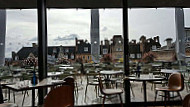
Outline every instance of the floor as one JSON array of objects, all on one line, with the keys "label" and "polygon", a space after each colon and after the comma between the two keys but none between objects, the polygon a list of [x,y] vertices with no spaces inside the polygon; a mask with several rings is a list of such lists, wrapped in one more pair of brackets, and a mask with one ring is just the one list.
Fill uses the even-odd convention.
[{"label": "floor", "polygon": [[[87,94],[85,96],[86,78],[85,76],[82,76],[82,78],[77,77],[78,87],[78,93],[75,93],[75,105],[78,106],[87,105],[91,105],[102,104],[102,98],[98,96],[100,96],[100,93],[97,97],[96,95],[94,86],[89,86],[87,90]],[[137,102],[144,101],[143,96],[143,89],[141,92],[142,84],[141,82],[131,82],[131,85],[134,92],[134,97],[131,92],[131,101],[133,102]],[[154,89],[151,89],[152,85],[151,83],[147,83],[147,96],[148,96],[147,100],[150,101],[154,101],[154,95],[155,97]],[[107,99],[106,98],[105,104],[119,104],[120,102],[119,97],[115,96],[112,96]],[[17,92],[15,93],[16,97],[16,102],[15,102],[18,106],[22,106],[23,95],[25,95],[21,92]],[[31,104],[31,91],[28,91],[28,95],[26,97],[24,102],[24,106],[30,106]],[[183,96],[184,99],[184,96],[188,93],[185,88],[181,93],[182,97]],[[6,92],[7,92],[6,89],[3,90],[4,94],[4,98],[8,98]],[[10,102],[12,102],[14,101],[12,96],[13,94],[11,91],[11,97]],[[36,94],[36,106],[38,101],[38,96]],[[124,89],[121,83],[118,88]],[[158,101],[161,101],[162,99],[160,97],[156,100]],[[124,103],[124,94],[123,92],[122,96]],[[158,84],[157,87],[160,87]],[[175,100],[177,100],[176,98]],[[37,91],[36,92],[37,94]]]}]

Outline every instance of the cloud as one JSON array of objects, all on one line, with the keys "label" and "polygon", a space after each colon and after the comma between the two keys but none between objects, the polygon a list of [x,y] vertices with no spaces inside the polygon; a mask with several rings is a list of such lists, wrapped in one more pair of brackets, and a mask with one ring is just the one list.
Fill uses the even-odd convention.
[{"label": "cloud", "polygon": [[105,26],[100,30],[103,31],[107,31],[107,27]]},{"label": "cloud", "polygon": [[60,41],[71,40],[75,40],[73,39],[80,37],[76,34],[72,34],[68,35],[64,36],[66,37],[62,37],[58,36],[55,40],[54,38],[54,41]]}]

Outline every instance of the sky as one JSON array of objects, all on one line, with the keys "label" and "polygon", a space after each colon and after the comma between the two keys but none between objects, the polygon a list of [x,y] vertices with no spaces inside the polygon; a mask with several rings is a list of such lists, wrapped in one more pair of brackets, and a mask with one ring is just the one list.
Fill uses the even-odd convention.
[{"label": "sky", "polygon": [[[48,9],[47,11],[48,43],[49,47],[54,45],[59,46],[59,45],[66,46],[74,46],[76,37],[80,39],[87,39],[90,43],[90,10],[88,9]],[[174,8],[145,8],[143,9],[129,9],[128,19],[129,23],[129,40],[136,39],[138,43],[140,36],[144,35],[148,38],[156,36],[160,36],[160,42],[162,46],[166,44],[164,41],[167,38],[171,38],[175,41],[175,14]],[[22,10],[18,9],[14,10],[7,10],[6,35],[6,54],[5,52],[6,57],[11,57],[12,50],[16,52],[23,47],[32,46],[31,43],[37,43],[37,10],[27,9]],[[109,39],[109,40],[115,35],[122,35],[123,28],[122,27],[122,9],[100,9],[100,40]],[[184,9],[185,21],[185,27],[190,27],[190,9]]]}]

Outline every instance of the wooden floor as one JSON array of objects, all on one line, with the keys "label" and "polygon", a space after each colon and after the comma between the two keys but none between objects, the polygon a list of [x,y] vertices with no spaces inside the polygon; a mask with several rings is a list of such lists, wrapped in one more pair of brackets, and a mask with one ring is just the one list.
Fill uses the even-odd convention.
[{"label": "wooden floor", "polygon": [[[98,96],[96,97],[95,89],[94,86],[89,86],[87,92],[87,94],[85,95],[86,79],[85,75],[84,77],[83,75],[82,80],[80,78],[77,79],[78,83],[78,89],[79,89],[78,93],[75,94],[75,104],[76,106],[87,105],[91,105],[102,104],[102,98]],[[131,82],[131,85],[135,95],[134,97],[131,93],[131,101],[133,102],[137,102],[144,101],[143,96],[143,89],[141,93],[142,82]],[[155,95],[154,90],[151,89],[152,84],[150,83],[148,83],[147,86],[147,91],[148,101],[154,101],[154,97]],[[119,97],[117,96],[111,96],[111,98],[106,99],[105,105],[106,104],[113,104],[120,103]],[[15,93],[16,97],[16,103],[18,106],[22,106],[23,94],[22,92],[17,92]],[[31,91],[28,91],[29,95],[27,95],[24,102],[24,106],[31,106]],[[181,93],[182,97],[183,96],[184,99],[184,96],[188,93],[185,88]],[[4,98],[8,98],[6,93],[6,89],[3,90],[4,94]],[[14,101],[12,95],[13,95],[11,91],[11,97],[10,102],[12,102]],[[38,96],[36,94],[36,106],[38,101]],[[158,97],[157,101],[161,101],[162,99]],[[118,85],[120,86],[118,87],[123,89],[122,85]],[[122,94],[123,102],[124,100],[124,94]],[[160,87],[158,84],[157,87]],[[81,82],[82,81],[82,84]],[[37,94],[37,91],[36,92]]]}]

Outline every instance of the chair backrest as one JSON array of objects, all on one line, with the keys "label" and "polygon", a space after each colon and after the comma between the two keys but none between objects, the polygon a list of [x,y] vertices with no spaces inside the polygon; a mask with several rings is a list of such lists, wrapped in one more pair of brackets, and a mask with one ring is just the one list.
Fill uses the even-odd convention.
[{"label": "chair backrest", "polygon": [[190,107],[190,94],[186,95],[183,101],[183,107]]},{"label": "chair backrest", "polygon": [[63,85],[61,86],[56,88],[50,91],[47,96],[44,103],[44,107],[74,107],[74,93],[72,88],[73,88],[72,86],[68,85]]},{"label": "chair backrest", "polygon": [[104,94],[103,88],[104,90],[104,88],[101,77],[98,77],[99,85],[101,94]]},{"label": "chair backrest", "polygon": [[92,82],[96,79],[98,78],[96,78],[99,74],[97,72],[93,71],[88,71],[90,72],[86,73],[87,81],[87,83]]},{"label": "chair backrest", "polygon": [[179,73],[174,73],[170,75],[168,82],[168,87],[173,89],[174,88],[178,91],[182,91],[184,88],[184,79],[183,75],[182,75]]}]

